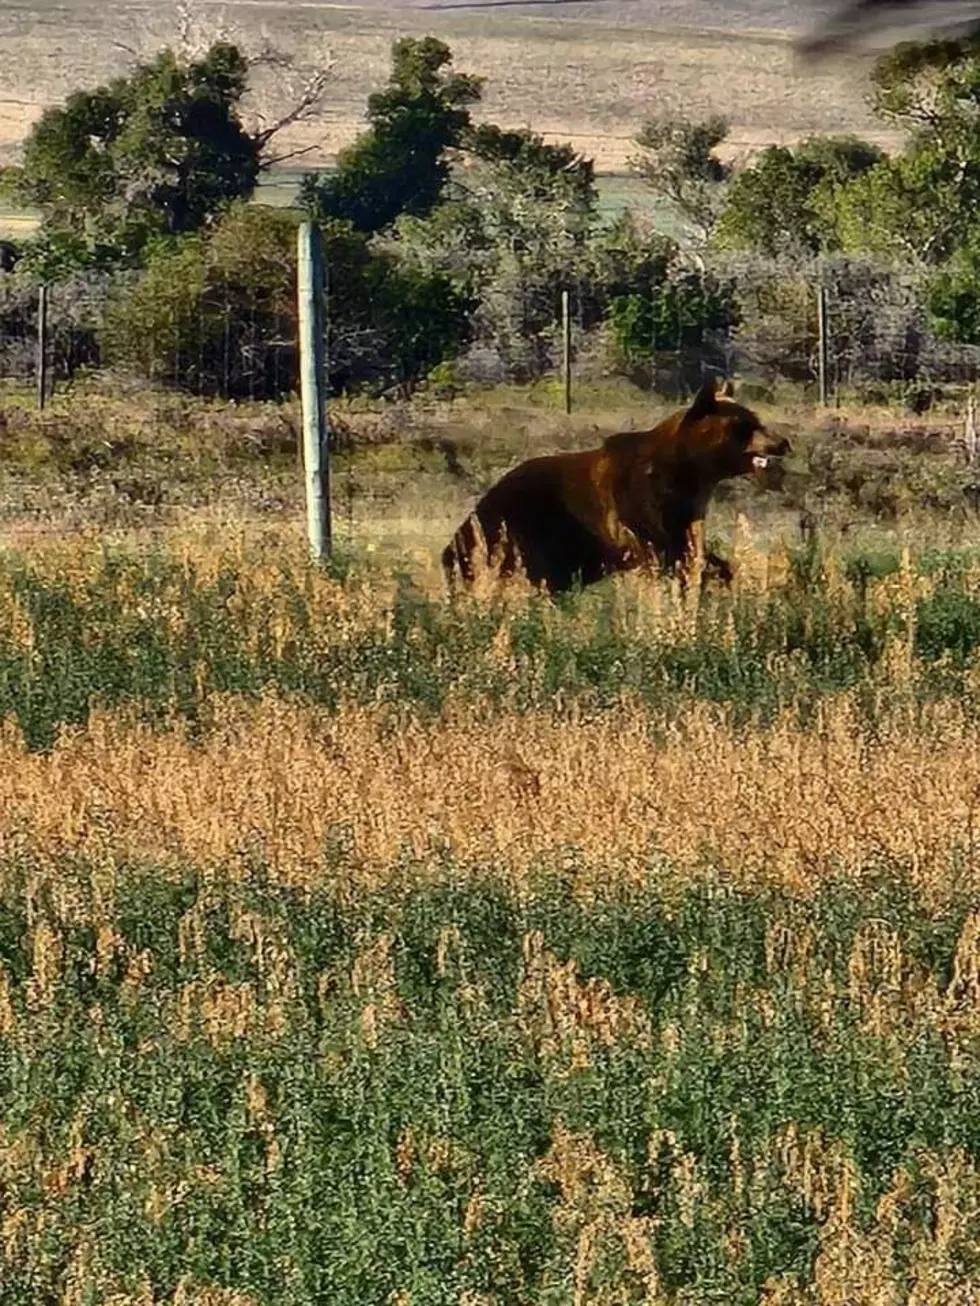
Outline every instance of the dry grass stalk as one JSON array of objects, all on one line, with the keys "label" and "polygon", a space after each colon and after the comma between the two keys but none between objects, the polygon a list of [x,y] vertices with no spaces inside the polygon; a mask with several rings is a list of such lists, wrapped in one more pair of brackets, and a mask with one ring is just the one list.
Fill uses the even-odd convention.
[{"label": "dry grass stalk", "polygon": [[[334,714],[268,696],[257,704],[230,698],[217,706],[215,729],[201,742],[191,742],[182,726],[158,733],[124,713],[95,713],[87,728],[66,731],[49,755],[28,754],[10,727],[0,736],[0,838],[46,854],[85,852],[99,862],[123,855],[185,860],[235,876],[248,859],[260,853],[277,879],[311,885],[324,875],[323,844],[331,830],[344,830],[352,851],[345,872],[356,883],[380,883],[407,848],[421,860],[439,848],[465,861],[492,861],[521,878],[534,857],[575,858],[604,875],[613,864],[627,875],[660,853],[683,873],[715,866],[745,885],[779,882],[806,894],[827,874],[891,858],[908,866],[928,895],[977,884],[973,829],[980,772],[972,721],[957,702],[934,704],[916,724],[897,709],[872,740],[863,732],[856,703],[845,694],[823,703],[813,729],[801,730],[789,713],[767,731],[740,731],[723,708],[694,703],[669,728],[659,744],[650,735],[659,720],[636,701],[591,719],[564,722],[545,712],[489,714],[478,706],[450,704],[440,721],[427,726],[407,716],[392,736],[384,709],[346,705]],[[57,941],[38,934],[36,962],[39,1001],[47,989],[45,954]],[[513,756],[533,771],[534,784],[515,785]],[[953,873],[950,852],[962,851],[965,863]],[[71,885],[55,881],[55,894],[72,894]]]},{"label": "dry grass stalk", "polygon": [[574,958],[563,963],[544,946],[542,933],[536,930],[528,934],[523,940],[524,972],[517,999],[520,1022],[529,1041],[538,1054],[553,1064],[551,1073],[568,1074],[590,1065],[594,1048],[610,1047],[625,1040],[649,1047],[651,1039],[650,1022],[638,997],[617,997],[608,982],[598,977],[579,980]]}]

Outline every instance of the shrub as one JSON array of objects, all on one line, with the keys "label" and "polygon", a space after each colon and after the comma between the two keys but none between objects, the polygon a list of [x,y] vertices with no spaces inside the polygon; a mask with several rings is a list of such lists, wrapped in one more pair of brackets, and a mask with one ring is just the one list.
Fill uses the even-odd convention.
[{"label": "shrub", "polygon": [[[157,247],[139,276],[122,280],[107,317],[106,361],[147,379],[202,394],[234,398],[282,398],[297,387],[296,215],[273,208],[242,207],[229,213],[208,231]],[[328,384],[333,394],[357,388],[409,390],[438,363],[456,353],[468,334],[469,300],[443,276],[405,266],[393,252],[376,250],[344,222],[324,226]]]},{"label": "shrub", "polygon": [[724,363],[724,345],[738,320],[738,312],[731,287],[709,274],[682,272],[658,285],[652,283],[641,290],[615,297],[610,304],[609,321],[613,354],[616,364],[638,383],[650,384],[666,379],[661,354],[669,351],[671,355],[671,389],[687,389],[698,383],[704,365],[722,367]]},{"label": "shrub", "polygon": [[156,247],[139,276],[123,279],[108,312],[105,340],[106,361],[155,382],[178,386],[202,394],[229,397],[277,397],[294,389],[296,376],[295,273],[296,218],[278,210],[240,207],[204,232]]}]

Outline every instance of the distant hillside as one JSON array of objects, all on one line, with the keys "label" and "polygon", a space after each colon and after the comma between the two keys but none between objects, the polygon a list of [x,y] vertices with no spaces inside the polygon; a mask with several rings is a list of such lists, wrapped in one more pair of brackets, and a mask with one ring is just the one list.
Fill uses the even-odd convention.
[{"label": "distant hillside", "polygon": [[[651,26],[667,25],[732,31],[761,30],[776,32],[800,32],[839,6],[824,0],[807,3],[803,0],[362,0],[359,4],[340,7],[391,10],[474,10],[536,14],[549,17],[600,19],[616,24],[629,23]],[[34,14],[55,22],[88,10],[90,0],[7,0],[5,19]],[[267,8],[289,9],[289,4],[263,5],[255,0],[223,0],[222,9]],[[146,12],[147,5],[129,0],[110,0],[105,8]],[[305,0],[294,8],[315,9],[318,5]],[[325,1],[321,7],[338,7]]]},{"label": "distant hillside", "polygon": [[[218,23],[221,14],[248,37],[258,39],[261,31],[280,48],[311,59],[319,49],[329,52],[336,77],[321,121],[294,129],[288,144],[312,148],[308,162],[325,163],[361,129],[366,95],[387,78],[391,41],[400,34],[436,34],[451,45],[458,67],[487,77],[481,116],[507,126],[528,125],[552,138],[571,141],[606,171],[622,172],[638,127],[649,114],[667,112],[694,117],[718,111],[730,115],[734,151],[747,152],[774,141],[791,141],[815,132],[858,131],[887,146],[896,143],[871,116],[865,102],[866,64],[857,59],[813,69],[796,64],[789,35],[828,7],[771,0],[525,0],[367,0],[359,7],[303,0],[301,6],[255,0],[231,0],[220,7],[200,7]],[[81,85],[91,85],[125,69],[132,60],[125,47],[147,53],[176,38],[171,9],[123,0],[7,0],[0,17],[0,161],[12,159],[40,109]],[[275,99],[276,81],[259,86],[259,100]]]}]

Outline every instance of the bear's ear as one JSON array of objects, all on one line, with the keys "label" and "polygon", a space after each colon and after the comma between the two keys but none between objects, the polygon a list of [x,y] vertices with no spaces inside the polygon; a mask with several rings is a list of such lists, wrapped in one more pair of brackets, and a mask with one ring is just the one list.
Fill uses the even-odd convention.
[{"label": "bear's ear", "polygon": [[734,383],[730,378],[726,378],[720,385],[717,390],[717,396],[721,398],[734,399],[735,389]]},{"label": "bear's ear", "polygon": [[692,402],[685,415],[685,421],[696,422],[707,416],[715,410],[719,389],[718,382],[713,378],[708,378],[704,382]]}]

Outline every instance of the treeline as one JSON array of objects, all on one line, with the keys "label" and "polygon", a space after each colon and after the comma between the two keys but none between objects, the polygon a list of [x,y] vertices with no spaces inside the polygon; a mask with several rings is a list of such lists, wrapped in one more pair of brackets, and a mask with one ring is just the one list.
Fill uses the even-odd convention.
[{"label": "treeline", "polygon": [[[58,286],[65,309],[56,323],[63,372],[90,363],[206,394],[276,398],[295,389],[295,235],[303,215],[322,223],[327,257],[330,391],[406,392],[433,378],[527,379],[552,369],[559,348],[561,291],[570,294],[579,347],[604,365],[644,383],[684,390],[708,363],[724,367],[739,349],[764,373],[805,381],[813,375],[816,278],[833,278],[839,304],[860,305],[860,319],[837,315],[850,357],[871,359],[886,379],[915,380],[929,339],[980,344],[980,225],[975,218],[980,181],[980,43],[903,46],[879,61],[872,76],[877,111],[907,129],[907,147],[893,158],[854,137],[821,138],[764,150],[746,167],[722,161],[728,123],[653,120],[642,126],[632,167],[648,183],[658,220],[628,211],[611,221],[602,217],[593,161],[533,133],[473,121],[484,79],[454,71],[449,47],[430,37],[395,41],[388,84],[367,98],[367,127],[326,173],[308,173],[292,210],[253,203],[268,141],[243,126],[240,104],[249,86],[249,60],[233,45],[219,41],[197,59],[168,51],[104,87],[77,92],[41,117],[26,143],[22,164],[0,174],[7,197],[40,213],[41,225],[0,280],[0,336],[27,337],[39,281]],[[890,337],[901,336],[901,349],[875,338],[874,303],[888,304]]]}]

